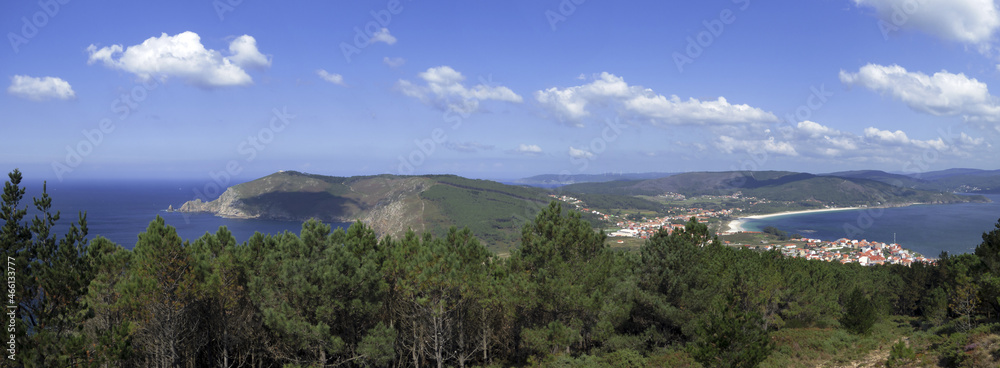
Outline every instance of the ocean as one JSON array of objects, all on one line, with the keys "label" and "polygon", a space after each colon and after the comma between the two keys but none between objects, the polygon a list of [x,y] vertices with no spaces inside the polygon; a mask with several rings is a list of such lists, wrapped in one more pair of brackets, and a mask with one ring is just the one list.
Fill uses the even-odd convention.
[{"label": "ocean", "polygon": [[742,225],[746,230],[759,231],[766,226],[773,226],[790,234],[798,233],[806,237],[827,240],[843,238],[891,243],[894,239],[903,247],[930,257],[938,257],[943,250],[950,254],[971,253],[982,241],[982,233],[994,230],[1000,215],[1000,194],[986,195],[993,203],[973,203],[930,205],[916,205],[895,208],[852,210],[791,215],[749,220]]},{"label": "ocean", "polygon": [[[165,211],[170,206],[178,207],[187,201],[195,198],[194,189],[204,187],[205,181],[112,181],[98,182],[49,183],[48,191],[53,200],[53,208],[62,212],[56,234],[64,234],[70,223],[76,220],[78,211],[87,211],[90,240],[99,234],[128,249],[133,248],[139,235],[157,215],[162,216],[168,225],[175,227],[183,239],[192,241],[207,233],[214,233],[221,226],[226,226],[241,243],[257,232],[274,235],[288,230],[297,234],[301,231],[301,221],[252,220],[220,218],[210,214],[188,214]],[[833,240],[841,238],[886,242],[896,241],[904,247],[930,257],[937,257],[943,250],[953,254],[972,252],[981,241],[981,233],[992,230],[1000,217],[1000,195],[986,195],[994,202],[983,204],[912,205],[907,207],[842,211],[782,216],[763,219],[749,220],[742,227],[758,231],[767,226],[774,226],[791,234],[798,233],[806,237]],[[22,205],[33,209],[31,198],[41,194],[41,182],[25,182],[21,186],[28,189]],[[331,223],[331,227],[349,227],[351,223]],[[35,211],[29,211],[28,220],[34,216]]]},{"label": "ocean", "polygon": [[[70,223],[77,220],[79,211],[86,211],[90,240],[100,235],[128,249],[133,249],[139,236],[158,215],[164,218],[166,224],[175,227],[182,239],[193,241],[206,233],[214,233],[222,226],[226,226],[240,243],[246,241],[256,232],[267,234],[276,234],[288,231],[299,234],[302,222],[247,219],[227,219],[208,214],[189,214],[167,211],[168,206],[179,207],[185,202],[195,198],[194,189],[204,187],[205,181],[114,181],[110,182],[82,182],[68,183],[49,182],[47,191],[52,199],[53,209],[62,212],[55,234],[64,235]],[[41,182],[26,182],[21,183],[27,190],[21,207],[29,206],[28,223],[35,214],[32,198],[40,196],[42,189]],[[333,227],[349,227],[351,223],[329,223]]]}]

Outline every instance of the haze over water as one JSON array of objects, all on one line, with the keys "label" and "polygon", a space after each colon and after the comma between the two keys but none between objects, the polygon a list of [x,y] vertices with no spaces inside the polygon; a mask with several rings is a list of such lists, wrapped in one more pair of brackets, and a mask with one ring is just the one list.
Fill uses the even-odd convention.
[{"label": "haze over water", "polygon": [[748,230],[758,231],[767,226],[774,226],[791,234],[798,233],[806,237],[827,240],[844,238],[892,243],[894,234],[897,242],[903,247],[930,257],[937,257],[943,250],[952,254],[973,252],[976,246],[982,242],[981,234],[992,230],[1000,217],[1000,195],[986,195],[993,203],[971,203],[936,205],[917,205],[895,208],[840,211],[793,215],[749,220],[742,226]]}]

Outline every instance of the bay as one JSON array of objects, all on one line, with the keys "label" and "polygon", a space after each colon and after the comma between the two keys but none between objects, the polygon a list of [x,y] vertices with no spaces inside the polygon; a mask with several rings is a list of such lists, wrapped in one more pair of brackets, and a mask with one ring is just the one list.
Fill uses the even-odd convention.
[{"label": "bay", "polygon": [[975,203],[920,205],[892,208],[876,208],[788,215],[749,220],[743,224],[744,229],[757,232],[768,226],[773,226],[790,234],[798,233],[806,237],[824,240],[834,240],[843,238],[891,243],[894,239],[903,247],[930,257],[937,257],[944,250],[950,254],[971,253],[982,241],[982,233],[994,230],[1000,215],[1000,194],[984,195],[991,199],[992,203]]},{"label": "bay", "polygon": [[[204,187],[205,181],[174,181],[170,182],[156,181],[94,181],[84,182],[49,183],[47,189],[52,201],[53,209],[60,211],[61,215],[55,234],[64,235],[71,222],[76,222],[79,211],[86,211],[90,240],[100,235],[128,249],[133,249],[138,237],[157,216],[163,217],[166,224],[175,227],[182,239],[193,241],[206,233],[214,233],[222,226],[226,226],[240,243],[246,241],[256,232],[267,234],[277,234],[287,231],[299,234],[303,222],[253,219],[227,219],[204,213],[193,213],[167,212],[168,206],[179,207],[185,202],[195,198],[194,189]],[[22,205],[34,209],[32,198],[41,196],[42,182],[23,182],[21,186],[27,189]],[[330,223],[333,228],[342,227],[346,229],[351,223]],[[38,211],[28,211],[28,223]]]}]

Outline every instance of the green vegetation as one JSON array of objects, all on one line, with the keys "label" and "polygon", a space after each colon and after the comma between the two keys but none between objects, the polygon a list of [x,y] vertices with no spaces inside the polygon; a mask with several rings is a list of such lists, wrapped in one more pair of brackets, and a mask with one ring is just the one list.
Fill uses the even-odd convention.
[{"label": "green vegetation", "polygon": [[569,193],[565,193],[584,202],[590,209],[598,209],[609,210],[613,209],[624,210],[637,210],[648,211],[656,213],[661,213],[665,212],[665,205],[643,198],[627,196],[602,194],[591,194]]},{"label": "green vegetation", "polygon": [[893,174],[872,170],[833,173],[828,175],[842,177],[871,179],[897,186],[917,189],[952,192],[987,193],[1000,193],[1000,170],[993,171],[973,169],[951,169],[941,171],[920,173],[910,176]]},{"label": "green vegetation", "polygon": [[505,249],[518,242],[520,227],[537,213],[549,200],[543,192],[537,189],[505,185],[491,181],[467,179],[453,176],[433,177],[438,183],[420,193],[420,198],[428,201],[430,205],[440,208],[441,216],[428,216],[423,220],[428,224],[429,230],[440,236],[450,227],[460,223],[469,229],[488,244],[501,245],[497,249]]},{"label": "green vegetation", "polygon": [[776,237],[778,241],[784,241],[789,239],[788,233],[777,228],[772,226],[768,226],[762,229],[763,233],[772,235]]},{"label": "green vegetation", "polygon": [[892,347],[889,358],[886,363],[886,368],[893,368],[902,367],[914,363],[916,358],[916,354],[913,349],[908,346],[905,341],[900,341],[893,345]]},{"label": "green vegetation", "polygon": [[[225,227],[192,241],[183,240],[161,217],[153,220],[131,251],[100,237],[89,241],[84,213],[64,236],[50,233],[61,216],[49,212],[53,200],[45,192],[33,202],[41,215],[27,222],[20,173],[14,170],[5,185],[0,206],[0,244],[14,276],[16,367],[168,367],[191,366],[313,367],[483,367],[808,367],[841,365],[861,361],[867,365],[936,366],[997,366],[1000,360],[1000,226],[985,235],[975,254],[942,255],[937,265],[867,267],[783,257],[780,253],[728,248],[710,233],[707,225],[690,220],[681,231],[658,233],[633,252],[616,251],[607,245],[608,239],[578,213],[551,202],[520,228],[519,246],[502,258],[489,251],[469,229],[450,228],[438,237],[430,232],[378,237],[373,229],[361,222],[336,231],[316,220],[305,221],[299,234],[256,235],[239,244]],[[518,193],[475,189],[460,179],[446,178],[434,185],[465,186],[458,201],[481,201],[482,206]]]},{"label": "green vegetation", "polygon": [[[756,197],[779,203],[783,207],[795,202],[792,208],[830,206],[880,206],[916,203],[952,203],[972,201],[987,201],[983,196],[968,197],[931,190],[924,190],[889,184],[881,181],[859,177],[820,176],[803,173],[772,171],[735,171],[731,172],[699,172],[679,174],[657,179],[574,184],[562,187],[565,191],[600,194],[656,196],[667,192],[679,193],[689,197],[707,195],[728,195],[740,192],[743,197]],[[759,208],[754,212],[771,212],[789,207],[775,208]]]},{"label": "green vegetation", "polygon": [[846,297],[843,303],[844,307],[844,312],[840,319],[840,323],[844,328],[853,333],[861,335],[868,334],[876,322],[878,321],[880,312],[873,301],[865,293],[861,288],[855,287]]},{"label": "green vegetation", "polygon": [[308,174],[292,171],[284,171],[231,187],[232,196],[225,195],[210,203],[191,201],[181,207],[181,211],[200,212],[213,212],[220,215],[304,221],[311,219],[336,222],[352,222],[359,219],[368,224],[380,235],[403,236],[409,228],[443,236],[449,227],[460,225],[468,227],[494,251],[505,251],[517,244],[521,226],[549,202],[548,192],[542,189],[501,184],[493,181],[467,179],[452,175],[408,176],[382,175],[374,176],[334,177]]},{"label": "green vegetation", "polygon": [[[551,192],[543,189],[503,184],[491,181],[468,179],[452,175],[407,176],[384,175],[348,177],[334,177],[285,171],[234,186],[213,202],[191,201],[180,207],[181,212],[211,212],[222,216],[305,221],[309,219],[338,222],[364,221],[379,235],[403,236],[408,229],[443,236],[451,226],[469,227],[492,251],[505,252],[518,245],[519,228],[548,203]],[[918,202],[927,203],[978,201],[985,198],[925,191],[887,184],[874,179],[894,178],[891,174],[877,175],[865,172],[853,173],[847,178],[787,172],[768,171],[762,172],[686,173],[652,179],[576,184],[562,187],[559,192],[580,199],[587,208],[607,214],[637,219],[642,217],[687,216],[693,208],[700,212],[740,209],[743,214],[815,209],[831,206],[892,206]],[[583,219],[596,227],[607,225],[601,216],[584,212]],[[680,193],[690,197],[682,202],[659,196],[666,192]]]}]

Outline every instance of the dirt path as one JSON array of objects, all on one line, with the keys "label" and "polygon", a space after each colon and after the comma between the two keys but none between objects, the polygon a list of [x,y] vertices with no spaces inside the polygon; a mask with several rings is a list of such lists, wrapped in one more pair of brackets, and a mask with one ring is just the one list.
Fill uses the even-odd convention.
[{"label": "dirt path", "polygon": [[872,351],[862,359],[844,364],[834,364],[830,362],[826,362],[817,366],[817,368],[827,368],[831,367],[836,368],[880,368],[885,367],[885,364],[889,357],[892,346],[899,342],[901,340],[908,341],[908,338],[903,337],[894,341],[883,348],[877,349]]}]

